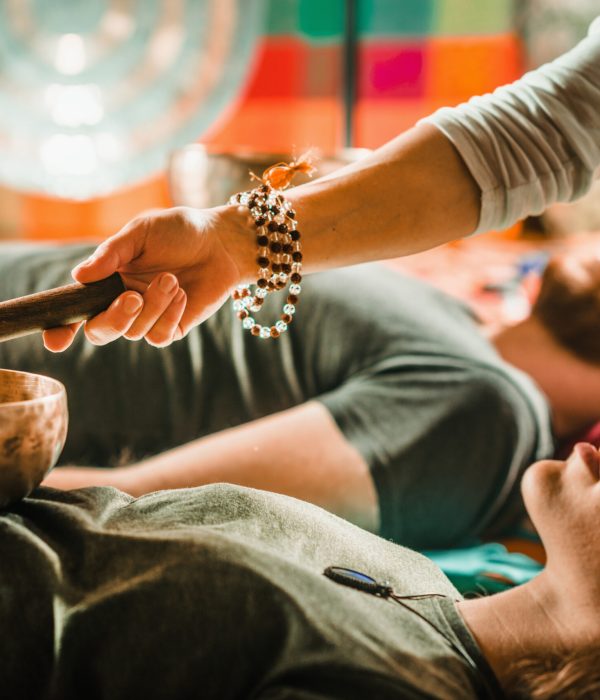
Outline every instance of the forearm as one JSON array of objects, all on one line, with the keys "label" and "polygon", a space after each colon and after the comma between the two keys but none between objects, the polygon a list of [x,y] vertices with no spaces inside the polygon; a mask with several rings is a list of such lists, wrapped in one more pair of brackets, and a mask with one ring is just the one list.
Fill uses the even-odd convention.
[{"label": "forearm", "polygon": [[[479,213],[479,189],[454,147],[434,126],[421,125],[406,132],[358,162],[327,176],[289,190],[286,195],[296,210],[303,251],[303,271],[309,272],[411,254],[469,234],[476,229]],[[256,276],[256,248],[253,240],[249,240],[244,208],[235,208],[231,215],[238,220],[238,235],[234,237],[235,257],[240,262],[244,279],[251,280]]]},{"label": "forearm", "polygon": [[398,137],[356,164],[331,177],[290,190],[289,197],[298,211],[299,226],[302,230],[305,268],[309,272],[326,268],[411,254],[469,234],[476,228],[479,210],[479,190],[455,149],[437,129],[429,126],[419,126]]},{"label": "forearm", "polygon": [[[526,215],[539,213],[552,202],[572,200],[588,190],[600,161],[600,35],[592,35],[559,59],[490,94],[438,112],[357,163],[318,180],[289,190],[287,195],[297,211],[298,228],[302,232],[303,268],[307,272],[414,253],[475,232],[507,227]],[[242,253],[245,280],[253,278],[256,270],[255,255],[248,245]]]},{"label": "forearm", "polygon": [[115,485],[135,496],[162,489],[184,488],[219,482],[224,482],[281,493],[314,503],[371,530],[378,530],[377,500],[368,467],[360,454],[343,436],[327,410],[319,403],[311,402],[195,441],[120,470]]}]

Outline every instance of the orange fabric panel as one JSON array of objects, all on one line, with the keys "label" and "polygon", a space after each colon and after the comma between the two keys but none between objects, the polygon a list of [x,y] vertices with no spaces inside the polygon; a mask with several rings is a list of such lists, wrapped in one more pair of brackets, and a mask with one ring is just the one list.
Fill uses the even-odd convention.
[{"label": "orange fabric panel", "polygon": [[128,221],[145,210],[158,207],[171,206],[166,177],[162,174],[144,182],[105,197],[82,201],[60,199],[36,194],[20,194],[22,201],[20,235],[30,239],[65,240],[70,239],[102,239],[116,232]]},{"label": "orange fabric panel", "polygon": [[523,68],[522,46],[516,35],[511,33],[491,36],[434,37],[428,40],[428,68],[425,84],[425,96],[450,100],[454,103],[465,100],[472,96],[489,92],[499,86],[512,82],[522,74]]},{"label": "orange fabric panel", "polygon": [[377,148],[415,124],[418,119],[425,117],[438,108],[449,104],[441,100],[415,98],[417,99],[389,99],[384,101],[379,99],[361,100],[355,108],[355,119],[354,138],[356,147]]},{"label": "orange fabric panel", "polygon": [[214,129],[202,137],[201,142],[222,151],[249,150],[256,152],[287,152],[291,149],[299,154],[308,147],[316,147],[327,153],[337,150],[342,145],[343,114],[340,101],[330,98],[320,98],[290,99],[267,98],[247,100],[239,110],[233,113],[225,123],[215,125]]}]

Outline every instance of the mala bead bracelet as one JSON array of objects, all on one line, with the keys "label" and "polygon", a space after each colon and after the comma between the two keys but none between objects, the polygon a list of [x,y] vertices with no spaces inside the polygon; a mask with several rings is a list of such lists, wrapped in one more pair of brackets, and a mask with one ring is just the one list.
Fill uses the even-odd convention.
[{"label": "mala bead bracelet", "polygon": [[[300,232],[297,228],[296,214],[291,204],[284,196],[282,192],[291,182],[296,172],[312,173],[313,167],[310,159],[305,156],[289,164],[279,163],[265,170],[261,178],[251,173],[252,178],[262,183],[254,189],[239,193],[230,198],[229,203],[247,206],[255,226],[256,233],[258,274],[254,292],[249,285],[239,285],[232,294],[233,308],[245,329],[249,330],[252,335],[262,338],[276,338],[286,331],[293,319],[301,290],[302,253]],[[272,326],[258,324],[251,314],[259,312],[268,294],[285,288],[289,284],[288,295],[279,320]]]}]

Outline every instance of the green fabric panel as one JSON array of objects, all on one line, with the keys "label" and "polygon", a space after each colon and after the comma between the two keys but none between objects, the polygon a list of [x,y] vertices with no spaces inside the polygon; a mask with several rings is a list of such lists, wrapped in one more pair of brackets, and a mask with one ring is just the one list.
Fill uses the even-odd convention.
[{"label": "green fabric panel", "polygon": [[271,36],[295,34],[300,34],[310,41],[341,40],[344,32],[345,16],[345,4],[343,0],[331,0],[326,3],[316,0],[268,0],[267,5],[265,33]]},{"label": "green fabric panel", "polygon": [[311,39],[324,39],[341,38],[344,32],[345,14],[345,4],[343,0],[329,0],[325,3],[321,0],[300,0],[299,5],[299,13],[300,31]]},{"label": "green fabric panel", "polygon": [[471,34],[500,33],[510,31],[513,27],[513,15],[514,7],[513,0],[472,0],[436,0],[432,29],[434,34],[448,34],[452,35]]},{"label": "green fabric panel", "polygon": [[422,36],[430,33],[433,21],[434,1],[430,0],[379,0],[358,0],[358,27],[361,35],[376,36],[386,35],[401,36]]},{"label": "green fabric panel", "polygon": [[267,0],[266,19],[265,34],[270,35],[281,35],[297,33],[299,24],[298,16],[300,0]]}]

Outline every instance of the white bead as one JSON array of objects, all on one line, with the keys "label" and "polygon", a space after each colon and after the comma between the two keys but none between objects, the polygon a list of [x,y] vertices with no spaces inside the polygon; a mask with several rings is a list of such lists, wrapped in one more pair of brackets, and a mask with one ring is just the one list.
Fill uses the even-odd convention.
[{"label": "white bead", "polygon": [[287,325],[284,321],[280,320],[276,322],[275,326],[280,333],[284,333],[287,329]]},{"label": "white bead", "polygon": [[264,288],[258,288],[255,293],[255,296],[259,298],[264,298],[266,297],[268,293],[266,289]]},{"label": "white bead", "polygon": [[281,282],[286,283],[288,278],[287,274],[285,273],[279,273],[278,277]]},{"label": "white bead", "polygon": [[233,308],[236,312],[242,310],[244,307],[244,305],[241,300],[234,300],[233,303]]},{"label": "white bead", "polygon": [[300,294],[302,290],[301,285],[297,284],[293,284],[291,285],[290,286],[289,291],[291,294],[298,295]]},{"label": "white bead", "polygon": [[247,194],[243,194],[241,197],[240,202],[241,204],[246,205],[247,205],[249,200],[249,196]]},{"label": "white bead", "polygon": [[259,312],[261,309],[261,305],[254,304],[248,308],[254,313]]},{"label": "white bead", "polygon": [[294,305],[290,304],[286,304],[283,308],[283,312],[287,314],[292,315],[294,314],[296,309]]},{"label": "white bead", "polygon": [[261,338],[269,338],[270,336],[270,328],[268,327],[262,327],[259,334]]},{"label": "white bead", "polygon": [[249,330],[250,329],[255,325],[255,320],[251,317],[247,317],[243,319],[242,324],[244,328]]},{"label": "white bead", "polygon": [[243,298],[242,301],[243,306],[247,308],[247,307],[251,306],[254,300],[252,296],[251,295]]}]

